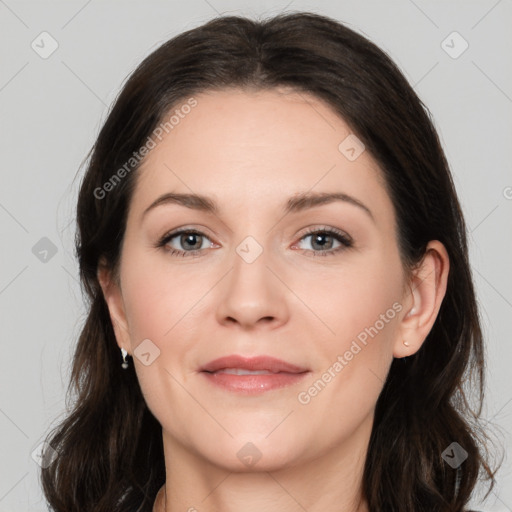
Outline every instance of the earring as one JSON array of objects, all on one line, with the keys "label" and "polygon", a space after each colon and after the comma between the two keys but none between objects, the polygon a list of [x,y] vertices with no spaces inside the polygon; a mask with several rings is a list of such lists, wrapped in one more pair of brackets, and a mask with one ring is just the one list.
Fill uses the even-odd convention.
[{"label": "earring", "polygon": [[123,348],[121,348],[121,350],[123,361],[122,365],[121,365],[123,369],[127,369],[129,365],[128,364],[127,359],[126,361],[127,351]]},{"label": "earring", "polygon": [[407,347],[411,346],[410,345],[409,342],[408,342],[404,340],[403,339],[403,344]]}]

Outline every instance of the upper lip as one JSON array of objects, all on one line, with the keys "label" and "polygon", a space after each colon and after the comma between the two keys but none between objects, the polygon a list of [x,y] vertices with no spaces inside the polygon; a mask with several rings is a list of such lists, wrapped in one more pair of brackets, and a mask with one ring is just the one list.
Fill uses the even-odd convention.
[{"label": "upper lip", "polygon": [[261,370],[265,370],[276,373],[280,372],[293,373],[302,373],[309,370],[270,356],[263,355],[254,357],[245,357],[238,355],[229,355],[211,361],[202,367],[199,371],[213,372],[224,369],[231,368],[236,368],[255,371]]}]

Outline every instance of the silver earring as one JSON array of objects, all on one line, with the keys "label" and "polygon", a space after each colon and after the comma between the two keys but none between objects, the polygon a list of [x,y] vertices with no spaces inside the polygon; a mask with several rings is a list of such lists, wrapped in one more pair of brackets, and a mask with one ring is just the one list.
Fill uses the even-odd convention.
[{"label": "silver earring", "polygon": [[126,361],[127,351],[123,348],[121,348],[121,350],[123,361],[122,365],[121,365],[123,369],[127,369],[129,365],[128,364],[127,359]]},{"label": "silver earring", "polygon": [[410,346],[409,343],[410,342],[406,342],[408,341],[403,340],[403,344],[408,347]]}]

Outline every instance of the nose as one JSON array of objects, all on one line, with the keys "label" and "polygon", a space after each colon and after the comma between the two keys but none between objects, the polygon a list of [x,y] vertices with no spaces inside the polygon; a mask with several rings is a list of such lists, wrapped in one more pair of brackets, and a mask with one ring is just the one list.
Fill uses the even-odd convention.
[{"label": "nose", "polygon": [[216,310],[218,323],[226,326],[235,325],[246,330],[251,330],[266,326],[271,329],[277,328],[288,321],[289,313],[289,297],[291,293],[284,283],[286,279],[276,261],[272,263],[265,250],[255,259],[245,258],[236,253],[232,261],[232,267],[220,285],[218,299],[218,306]]}]

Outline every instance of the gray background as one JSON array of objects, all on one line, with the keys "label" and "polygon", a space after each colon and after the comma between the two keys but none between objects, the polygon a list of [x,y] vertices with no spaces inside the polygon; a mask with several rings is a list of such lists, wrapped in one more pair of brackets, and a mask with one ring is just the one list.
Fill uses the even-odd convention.
[{"label": "gray background", "polygon": [[[74,256],[74,211],[79,180],[79,168],[106,117],[107,110],[127,76],[143,58],[176,33],[199,25],[218,14],[269,15],[285,10],[308,10],[330,15],[364,34],[391,55],[432,113],[450,163],[470,233],[470,253],[486,339],[489,367],[485,416],[494,426],[495,436],[508,452],[512,444],[511,328],[512,306],[512,229],[512,176],[509,150],[512,139],[512,67],[510,53],[512,46],[512,0],[450,1],[397,0],[390,2],[368,1],[229,1],[225,0],[157,1],[39,1],[0,0],[0,137],[1,150],[0,227],[1,231],[0,274],[0,512],[46,510],[38,482],[38,466],[31,456],[50,426],[63,416],[72,351],[85,315]],[[498,477],[498,485],[483,505],[475,501],[475,506],[490,512],[512,511],[512,463],[507,458]],[[58,49],[45,60],[31,47],[32,41],[42,46],[40,34],[45,30],[58,42]],[[453,59],[463,48],[463,39],[449,35],[456,30],[469,45],[465,52]],[[48,245],[50,239],[56,254],[39,252]],[[43,48],[51,48],[47,38]]]}]

